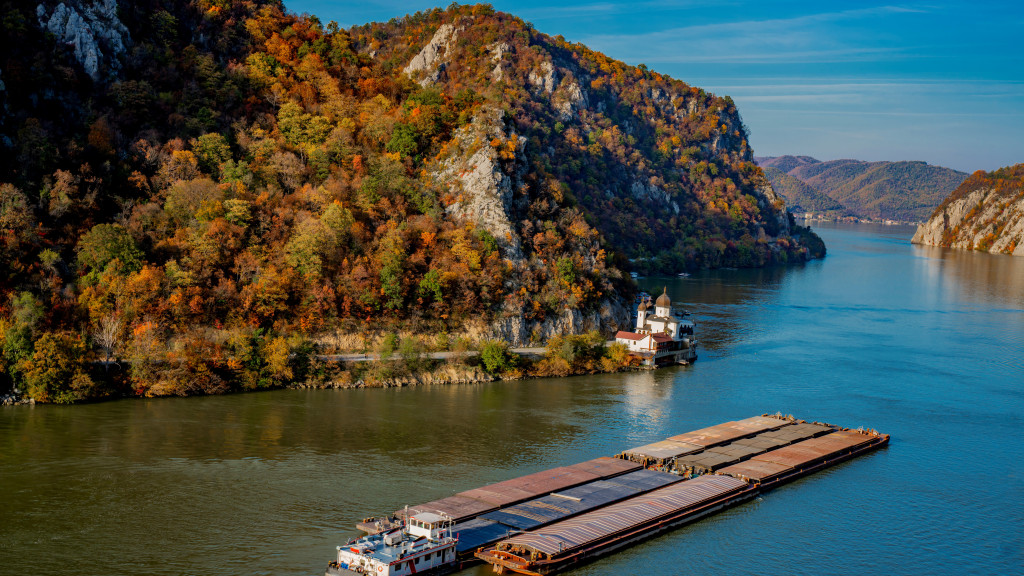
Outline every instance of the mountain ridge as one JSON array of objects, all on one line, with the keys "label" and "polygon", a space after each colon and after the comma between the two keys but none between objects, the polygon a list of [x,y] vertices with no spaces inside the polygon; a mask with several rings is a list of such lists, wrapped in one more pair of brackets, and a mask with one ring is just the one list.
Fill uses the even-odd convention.
[{"label": "mountain ridge", "polygon": [[[941,201],[967,177],[966,173],[917,161],[889,161],[869,162],[852,159],[821,161],[808,156],[782,156],[778,157],[760,157],[756,159],[761,167],[773,167],[797,179],[844,206],[847,214],[864,218],[903,221],[922,221],[928,218]],[[781,193],[787,194],[786,184],[780,182]]]},{"label": "mountain ridge", "polygon": [[[3,3],[1,139],[10,153],[0,154],[0,229],[5,257],[0,265],[0,364],[10,386],[33,386],[46,399],[79,399],[114,391],[91,387],[88,358],[119,357],[130,367],[115,393],[131,395],[194,394],[267,387],[318,377],[302,359],[342,341],[371,341],[374,334],[402,329],[455,337],[501,338],[517,344],[596,329],[607,332],[628,321],[631,267],[661,271],[798,262],[825,253],[820,238],[792,224],[783,202],[755,164],[733,100],[538,32],[526,22],[485,5],[451,6],[345,30],[314,17],[290,15],[279,1],[45,1],[37,11],[16,2]],[[70,28],[75,38],[101,38],[93,52],[58,42]],[[55,379],[42,367],[70,349],[75,356],[60,361],[71,372]],[[123,27],[120,52],[109,38]]]}]

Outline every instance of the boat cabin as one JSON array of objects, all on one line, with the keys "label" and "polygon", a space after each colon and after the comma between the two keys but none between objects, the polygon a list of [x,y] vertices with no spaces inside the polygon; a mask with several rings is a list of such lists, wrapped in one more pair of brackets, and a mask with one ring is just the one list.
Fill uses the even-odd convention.
[{"label": "boat cabin", "polygon": [[443,532],[447,527],[447,523],[443,517],[433,513],[425,512],[410,517],[407,528],[408,533],[413,536],[422,536],[432,540],[437,540],[441,538]]}]

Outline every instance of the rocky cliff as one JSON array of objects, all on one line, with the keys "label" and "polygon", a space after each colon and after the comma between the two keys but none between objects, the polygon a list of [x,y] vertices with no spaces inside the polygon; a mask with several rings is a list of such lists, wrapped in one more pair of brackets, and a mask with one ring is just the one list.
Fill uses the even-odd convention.
[{"label": "rocky cliff", "polygon": [[1020,256],[1024,255],[1024,163],[989,173],[979,171],[972,175],[939,206],[929,220],[919,226],[912,240],[914,243],[968,250],[977,250]]},{"label": "rocky cliff", "polygon": [[117,0],[68,0],[67,4],[62,2],[50,9],[43,3],[37,5],[36,14],[39,25],[53,35],[57,43],[64,45],[71,50],[74,58],[93,80],[99,80],[106,72],[108,76],[120,69],[120,58],[126,51],[131,42],[129,31],[119,18]]}]

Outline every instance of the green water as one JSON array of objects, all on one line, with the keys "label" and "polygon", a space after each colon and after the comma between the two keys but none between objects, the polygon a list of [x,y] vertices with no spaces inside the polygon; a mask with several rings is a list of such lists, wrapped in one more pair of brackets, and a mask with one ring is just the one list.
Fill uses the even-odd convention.
[{"label": "green water", "polygon": [[413,389],[282,391],[209,398],[129,400],[74,407],[37,406],[0,408],[0,573],[23,576],[48,574],[319,574],[360,518],[503,479],[603,455],[722,421],[775,411],[852,426],[865,425],[893,434],[891,447],[782,488],[758,500],[579,569],[574,574],[931,573],[1022,573],[1024,542],[1024,459],[1024,259],[909,246],[910,228],[821,226],[830,254],[826,260],[789,268],[711,272],[684,279],[642,279],[649,292],[667,284],[675,300],[689,303],[703,343],[697,365],[642,373]]}]

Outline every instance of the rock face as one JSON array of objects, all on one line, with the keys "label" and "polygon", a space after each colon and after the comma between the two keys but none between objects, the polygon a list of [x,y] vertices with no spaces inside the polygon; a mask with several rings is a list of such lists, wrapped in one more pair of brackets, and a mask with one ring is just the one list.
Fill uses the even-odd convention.
[{"label": "rock face", "polygon": [[967,250],[980,250],[989,252],[1024,256],[1024,164],[990,173],[976,172],[941,205],[927,222],[919,226],[912,240],[913,243]]},{"label": "rock face", "polygon": [[55,36],[57,42],[71,47],[75,58],[93,80],[100,80],[105,69],[115,73],[120,67],[119,57],[124,54],[131,40],[128,30],[117,16],[117,0],[98,0],[94,2],[80,1],[70,1],[66,4],[61,2],[49,14],[45,4],[39,4],[35,12],[41,27]]},{"label": "rock face", "polygon": [[[509,218],[517,212],[515,204],[517,193],[522,186],[522,175],[527,166],[519,160],[527,139],[518,135],[504,123],[502,110],[484,108],[472,123],[460,129],[457,134],[451,156],[439,166],[433,177],[457,194],[456,201],[447,207],[447,212],[474,222],[491,233],[498,242],[504,258],[519,262],[523,257],[519,236]],[[501,158],[500,148],[505,153],[506,159]],[[492,142],[498,142],[499,146],[493,146]]]},{"label": "rock face", "polygon": [[559,316],[547,318],[541,322],[525,320],[521,315],[510,315],[498,320],[484,330],[483,336],[507,341],[514,346],[524,346],[543,343],[555,336],[567,334],[579,334],[595,330],[607,334],[611,334],[625,326],[629,326],[631,318],[630,312],[619,299],[606,299],[601,302],[597,309],[589,311],[581,311],[577,309],[567,309]]},{"label": "rock face", "polygon": [[429,43],[425,45],[403,70],[403,72],[413,77],[422,76],[418,82],[423,87],[437,82],[444,71],[445,64],[444,59],[451,52],[451,47],[456,40],[460,29],[451,24],[443,24],[438,29]]}]

